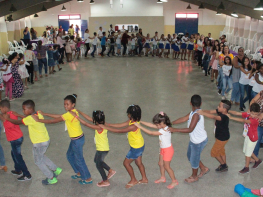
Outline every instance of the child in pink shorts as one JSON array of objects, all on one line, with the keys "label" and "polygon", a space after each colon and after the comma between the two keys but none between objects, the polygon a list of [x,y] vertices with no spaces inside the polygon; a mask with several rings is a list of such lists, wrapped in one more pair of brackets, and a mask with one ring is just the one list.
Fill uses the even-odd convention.
[{"label": "child in pink shorts", "polygon": [[178,181],[175,177],[174,172],[171,168],[170,165],[174,152],[174,150],[171,141],[171,133],[168,128],[171,127],[171,123],[169,118],[164,112],[160,112],[153,117],[153,124],[151,123],[141,121],[141,123],[145,125],[146,126],[153,128],[157,128],[160,130],[158,131],[151,131],[143,127],[139,124],[135,123],[135,125],[139,128],[140,128],[146,133],[150,135],[159,136],[160,149],[159,164],[160,169],[161,173],[161,178],[155,181],[155,183],[165,183],[166,181],[165,175],[165,171],[167,171],[169,175],[172,180],[171,184],[166,187],[169,189],[171,189],[178,185]]}]

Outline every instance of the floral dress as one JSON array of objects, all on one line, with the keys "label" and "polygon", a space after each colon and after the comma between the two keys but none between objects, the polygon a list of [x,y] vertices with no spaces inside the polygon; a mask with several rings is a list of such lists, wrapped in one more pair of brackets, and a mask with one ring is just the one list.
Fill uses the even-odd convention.
[{"label": "floral dress", "polygon": [[13,66],[11,67],[12,77],[13,75],[14,83],[12,85],[12,93],[14,98],[18,98],[22,96],[24,91],[23,83],[21,77],[18,72],[19,65],[18,62]]}]

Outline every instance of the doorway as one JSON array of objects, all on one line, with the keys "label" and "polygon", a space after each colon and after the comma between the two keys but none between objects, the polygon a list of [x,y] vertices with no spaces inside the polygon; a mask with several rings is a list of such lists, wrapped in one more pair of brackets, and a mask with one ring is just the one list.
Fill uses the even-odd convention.
[{"label": "doorway", "polygon": [[175,14],[175,33],[184,33],[184,34],[188,32],[189,34],[190,35],[196,33],[198,33],[198,14]]}]

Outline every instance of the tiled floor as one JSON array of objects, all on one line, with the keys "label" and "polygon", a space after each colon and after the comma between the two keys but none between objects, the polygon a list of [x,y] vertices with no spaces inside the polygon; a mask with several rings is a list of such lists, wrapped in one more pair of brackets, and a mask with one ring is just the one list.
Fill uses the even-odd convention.
[{"label": "tiled floor", "polygon": [[[231,138],[226,146],[227,160],[229,171],[220,174],[213,171],[220,164],[210,156],[210,151],[214,142],[213,126],[215,122],[205,118],[205,124],[209,139],[208,144],[202,154],[202,161],[212,170],[196,183],[190,184],[184,183],[184,179],[191,175],[191,168],[186,156],[189,136],[185,134],[172,134],[172,140],[175,151],[172,164],[176,177],[179,181],[179,185],[174,189],[170,190],[166,189],[171,179],[167,176],[168,183],[155,185],[154,180],[159,177],[158,156],[159,147],[158,138],[143,134],[146,143],[146,147],[143,157],[143,161],[149,181],[148,185],[137,185],[130,189],[125,189],[125,184],[129,181],[129,177],[122,164],[123,160],[129,149],[127,138],[125,134],[114,134],[109,132],[108,136],[111,150],[105,160],[117,173],[111,180],[111,186],[106,188],[98,188],[96,184],[101,178],[93,161],[95,153],[95,146],[93,142],[94,131],[83,126],[86,139],[86,143],[84,147],[84,156],[94,181],[93,185],[81,185],[69,177],[74,173],[66,159],[66,152],[70,141],[63,123],[46,126],[52,141],[46,155],[64,170],[58,178],[59,182],[55,185],[49,186],[43,186],[40,181],[45,178],[34,163],[32,152],[32,146],[26,126],[21,126],[25,137],[22,149],[23,156],[33,177],[32,181],[24,182],[18,182],[10,172],[14,168],[10,153],[10,146],[2,132],[1,141],[5,152],[6,162],[9,169],[7,173],[0,171],[0,196],[33,196],[37,197],[60,196],[99,196],[117,197],[136,196],[148,196],[211,197],[228,197],[237,196],[234,192],[234,184],[241,183],[248,187],[256,189],[262,187],[263,173],[263,166],[245,175],[239,175],[238,171],[244,167],[244,155],[242,151],[244,137],[242,137],[243,125],[232,121],[230,123]],[[194,94],[201,94],[203,101],[202,109],[215,109],[221,98],[217,94],[214,83],[211,83],[208,77],[204,77],[202,72],[191,62],[168,59],[137,57],[124,57],[104,58],[98,57],[94,59],[81,59],[77,62],[63,65],[63,70],[47,78],[43,78],[26,90],[23,97],[12,102],[12,110],[22,113],[21,105],[24,100],[31,99],[35,100],[37,110],[59,114],[64,114],[63,100],[66,95],[74,93],[78,95],[77,104],[78,108],[91,115],[92,111],[98,109],[104,110],[107,122],[114,123],[127,121],[126,110],[130,104],[139,104],[142,109],[142,120],[151,121],[152,117],[160,111],[166,112],[172,120],[176,119],[190,112],[190,97]],[[137,178],[141,179],[137,166],[133,164]],[[234,105],[233,110],[239,110]],[[262,149],[259,156],[262,158]],[[179,126],[185,127],[186,123]]]}]

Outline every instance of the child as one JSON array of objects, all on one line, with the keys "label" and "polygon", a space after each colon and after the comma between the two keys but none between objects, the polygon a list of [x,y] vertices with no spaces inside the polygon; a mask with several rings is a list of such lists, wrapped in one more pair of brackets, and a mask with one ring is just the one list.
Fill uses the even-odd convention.
[{"label": "child", "polygon": [[21,53],[19,53],[19,59],[20,57],[19,66],[18,72],[21,77],[22,81],[24,78],[25,82],[25,89],[28,89],[27,83],[29,75],[27,70],[25,66],[25,64],[24,55]]},{"label": "child", "polygon": [[175,59],[175,43],[177,39],[176,36],[176,34],[173,34],[173,36],[171,44],[171,48],[173,51],[173,53],[172,58]]},{"label": "child", "polygon": [[75,59],[77,52],[78,54],[77,59],[79,59],[80,53],[81,40],[82,39],[78,38],[76,40],[76,51],[74,56],[74,60]]},{"label": "child", "polygon": [[170,50],[171,46],[170,45],[172,41],[171,35],[169,33],[168,36],[166,40],[166,44],[165,48],[167,51],[164,55],[164,57],[167,56],[165,57],[169,58]]},{"label": "child", "polygon": [[[227,100],[222,100],[219,104],[218,108],[215,110],[199,110],[198,113],[199,114],[215,120],[215,136],[216,140],[211,151],[211,157],[213,157],[217,159],[220,164],[220,166],[214,171],[218,172],[221,172],[228,171],[228,167],[226,163],[225,145],[229,140],[230,136],[229,129],[229,119],[227,115],[229,110],[231,107],[231,102]],[[213,114],[217,114],[218,115],[213,115]]]},{"label": "child", "polygon": [[[18,180],[20,181],[29,180],[31,179],[31,175],[26,165],[22,155],[21,152],[21,148],[23,141],[23,134],[19,126],[12,123],[4,119],[2,115],[0,115],[0,119],[2,120],[6,135],[7,141],[9,141],[11,145],[11,154],[14,164],[15,170],[12,170],[11,173],[18,176]],[[11,119],[18,120],[17,116],[19,116],[20,115],[10,110],[10,103],[8,100],[4,100],[0,102],[0,110],[3,115],[7,114],[9,115]],[[29,178],[27,179],[23,178],[25,177]]]},{"label": "child", "polygon": [[54,74],[53,70],[54,70],[55,63],[53,57],[54,52],[55,54],[54,48],[53,50],[52,46],[49,46],[49,48],[47,52],[48,58],[49,73],[50,74]]},{"label": "child", "polygon": [[[100,127],[99,124],[105,124],[105,116],[103,111],[97,110],[93,111],[93,115],[92,119],[87,115],[79,111],[78,112],[90,121],[91,121],[96,125],[90,124],[88,123],[75,114],[76,113],[70,112],[73,116],[74,116],[84,125],[90,128],[95,129],[95,135],[94,139],[96,146],[96,152],[95,156],[94,161],[98,170],[101,175],[103,180],[96,185],[99,187],[105,187],[110,186],[109,179],[113,177],[115,175],[116,171],[112,170],[104,161],[104,159],[108,153],[109,151],[109,146],[107,134],[107,130]],[[107,177],[104,170],[105,169],[109,172]]]},{"label": "child", "polygon": [[67,62],[71,62],[72,60],[72,50],[70,45],[70,41],[68,36],[66,36],[65,39],[65,44],[66,44],[65,48],[67,60]]},{"label": "child", "polygon": [[[258,167],[262,162],[253,152],[258,140],[258,134],[257,129],[259,122],[258,120],[260,112],[260,108],[259,104],[255,103],[252,103],[250,107],[250,113],[245,112],[241,113],[242,112],[229,111],[229,113],[234,115],[241,116],[243,117],[241,118],[231,117],[233,116],[228,115],[231,120],[235,120],[236,121],[245,123],[245,126],[248,130],[247,136],[245,138],[243,149],[243,151],[245,155],[245,167],[240,171],[239,172],[240,174],[249,173],[249,165],[251,157],[255,160],[255,163],[252,168],[254,169]],[[242,118],[244,118],[246,119],[242,119]]]},{"label": "child", "polygon": [[153,47],[153,51],[152,56],[153,58],[155,54],[157,56],[158,55],[157,50],[157,45],[158,37],[158,33],[156,30],[155,35],[152,39],[154,40],[152,41]]},{"label": "child", "polygon": [[214,45],[213,50],[212,48],[213,52],[213,56],[211,62],[212,60],[212,71],[211,78],[211,82],[214,82],[214,78],[216,81],[216,85],[218,85],[217,81],[218,75],[218,67],[219,61],[218,63],[219,55],[219,49],[220,49],[219,45]]},{"label": "child", "polygon": [[170,165],[174,153],[174,149],[171,142],[171,132],[169,131],[169,127],[171,127],[171,123],[169,118],[166,113],[162,112],[160,112],[153,117],[153,125],[152,123],[144,122],[140,122],[143,124],[149,127],[153,128],[157,128],[160,130],[158,131],[151,131],[147,129],[136,123],[134,125],[141,129],[145,132],[150,135],[159,136],[160,149],[159,164],[161,174],[161,178],[155,181],[155,183],[165,183],[166,181],[165,174],[165,170],[166,170],[172,180],[171,184],[167,186],[168,190],[173,188],[179,184],[175,177],[174,172],[171,168]]},{"label": "child", "polygon": [[117,49],[117,55],[119,56],[121,53],[121,43],[122,35],[120,30],[118,30],[118,35],[116,35],[116,39]]},{"label": "child", "polygon": [[[232,76],[231,78],[232,72],[232,65],[231,61],[232,62],[230,57],[226,56],[224,60],[224,64],[222,68],[223,70],[223,88],[221,93],[223,101],[224,100],[225,100],[228,93],[232,88]],[[228,85],[228,89],[227,87]]]},{"label": "child", "polygon": [[188,61],[190,61],[190,57],[192,53],[192,58],[193,60],[194,52],[193,54],[194,44],[194,38],[193,33],[190,37],[187,49],[188,50],[187,54],[188,52]]},{"label": "child", "polygon": [[[130,147],[130,149],[123,163],[131,178],[130,182],[124,187],[129,188],[130,188],[137,184],[146,184],[148,183],[148,179],[147,179],[144,166],[142,162],[142,155],[144,151],[145,146],[144,141],[144,139],[141,133],[140,128],[138,128],[134,125],[137,121],[138,125],[141,122],[139,122],[141,118],[141,108],[137,105],[132,105],[128,107],[127,111],[127,115],[129,119],[126,122],[117,124],[105,124],[108,126],[100,125],[100,127],[101,127],[115,133],[128,133],[128,139]],[[133,168],[132,168],[131,164],[134,160],[139,169],[142,176],[142,179],[138,182],[134,174]],[[112,128],[110,127],[116,127],[119,129]]]},{"label": "child", "polygon": [[[35,121],[34,118],[44,119],[42,115],[39,113],[35,111],[35,103],[31,100],[27,100],[22,103],[23,112],[25,116],[20,115],[18,116],[22,118],[22,120],[18,120],[10,119],[7,114],[3,116],[5,117],[4,118],[14,124],[23,124],[27,126],[29,131],[29,136],[33,144],[33,154],[35,163],[47,178],[41,182],[44,185],[48,185],[57,183],[57,178],[56,178],[62,171],[62,169],[56,166],[45,154],[46,151],[50,143],[50,140],[49,135],[45,126],[45,124],[41,123]],[[31,180],[31,176],[26,176],[24,175],[17,180]]]},{"label": "child", "polygon": [[[182,40],[181,48],[182,52],[181,53],[181,60],[187,60],[186,57],[186,44],[189,40],[188,35],[189,37],[189,33],[186,33],[185,36],[182,37],[181,42]],[[183,57],[184,55],[184,59]]]},{"label": "child", "polygon": [[77,114],[78,116],[78,113],[75,108],[77,95],[73,94],[74,95],[69,95],[64,98],[64,108],[68,112],[62,115],[54,114],[52,114],[41,112],[42,115],[51,117],[54,119],[45,120],[34,117],[36,121],[49,124],[65,121],[69,136],[71,140],[67,153],[67,158],[74,171],[76,174],[71,176],[72,179],[76,179],[80,178],[82,179],[78,182],[83,185],[86,184],[90,184],[93,182],[89,171],[84,159],[83,154],[83,148],[85,141],[85,137],[82,130],[79,120],[74,117],[69,111],[71,111]]},{"label": "child", "polygon": [[93,46],[93,50],[91,54],[91,55],[94,59],[94,54],[96,50],[98,38],[97,39],[97,34],[98,33],[94,32],[94,37],[92,38],[93,40],[92,44]]},{"label": "child", "polygon": [[111,52],[113,57],[115,54],[114,55],[115,51],[114,53],[115,49],[115,38],[114,33],[116,32],[111,32],[111,35],[109,36],[110,42],[110,49],[107,54],[108,57],[110,57],[109,55]]},{"label": "child", "polygon": [[148,54],[151,49],[150,46],[150,42],[151,40],[150,35],[148,32],[147,37],[143,37],[145,38],[145,43],[144,48],[146,49],[145,54],[146,57],[148,57]]},{"label": "child", "polygon": [[166,41],[165,37],[164,39],[164,34],[162,34],[159,41],[159,50],[160,48],[159,54],[159,58],[162,58],[162,54],[164,50],[164,41]]},{"label": "child", "polygon": [[[177,37],[177,41],[176,39],[174,48],[175,54],[175,59],[179,58],[180,53],[180,49],[181,41],[180,37]],[[177,58],[176,56],[177,54]]]},{"label": "child", "polygon": [[[59,62],[60,54],[58,48],[59,45],[54,45],[53,47],[54,51],[53,56],[54,61],[54,65],[58,65],[57,66],[59,71],[63,70],[61,69],[63,68],[60,68],[59,64],[58,60]],[[54,70],[54,68],[55,66],[53,68],[53,72],[56,72],[56,70]]]},{"label": "child", "polygon": [[[190,140],[187,153],[188,161],[189,159],[192,169],[192,175],[188,178],[185,179],[185,182],[190,183],[196,182],[197,181],[206,174],[210,171],[201,161],[200,159],[201,153],[208,141],[207,136],[207,134],[204,127],[204,116],[197,114],[200,109],[202,103],[201,98],[199,95],[192,95],[190,104],[192,107],[192,111],[188,114],[187,115],[176,120],[171,123],[174,124],[179,124],[188,121],[188,125],[187,128],[169,128],[170,131],[173,132],[189,133],[190,139]],[[199,167],[201,171],[199,175],[197,177],[198,169]]]},{"label": "child", "polygon": [[[11,68],[12,64],[8,62],[7,58],[2,60],[3,64],[3,68],[2,66],[1,71],[3,71],[3,80],[5,83],[5,98],[8,98],[8,94],[9,96],[9,101],[13,101],[14,99],[12,97],[12,86],[14,82],[14,80],[11,72]],[[3,89],[3,88],[4,87],[0,88]]]},{"label": "child", "polygon": [[102,32],[103,37],[102,35],[101,40],[101,44],[102,50],[100,54],[103,58],[104,54],[103,54],[106,49],[106,32]]},{"label": "child", "polygon": [[131,41],[131,48],[130,53],[133,57],[135,54],[135,45],[136,39],[135,41],[136,38],[134,34],[131,34],[131,39],[130,37]]}]

